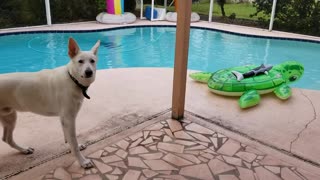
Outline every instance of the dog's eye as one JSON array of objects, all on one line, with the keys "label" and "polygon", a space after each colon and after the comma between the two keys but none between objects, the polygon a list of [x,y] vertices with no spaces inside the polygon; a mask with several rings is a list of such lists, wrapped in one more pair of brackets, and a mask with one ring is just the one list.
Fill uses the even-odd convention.
[{"label": "dog's eye", "polygon": [[82,60],[77,61],[81,64],[85,61]]},{"label": "dog's eye", "polygon": [[92,58],[90,61],[91,63],[95,63],[95,62]]}]

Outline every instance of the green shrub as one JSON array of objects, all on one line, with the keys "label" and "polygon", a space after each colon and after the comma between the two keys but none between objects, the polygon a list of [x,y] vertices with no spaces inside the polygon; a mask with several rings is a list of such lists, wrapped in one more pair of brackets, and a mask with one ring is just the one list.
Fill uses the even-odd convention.
[{"label": "green shrub", "polygon": [[82,1],[76,0],[53,0],[55,1],[51,1],[51,7],[52,19],[53,23],[69,22],[80,21],[90,20],[94,20],[96,16],[98,13],[98,7],[99,9],[97,2],[94,0],[80,0]]},{"label": "green shrub", "polygon": [[[320,21],[320,2],[315,0],[282,0],[277,2],[275,17],[274,25],[274,29],[282,30],[300,33],[314,35],[320,35],[319,27]],[[263,17],[270,17],[272,9],[272,0],[256,0],[253,5],[257,8],[257,12],[252,16],[254,16],[261,12],[266,15],[268,15]],[[259,21],[266,26],[269,22],[271,18],[267,18],[259,17]]]},{"label": "green shrub", "polygon": [[[45,0],[0,0],[0,28],[4,28],[24,26],[30,26],[35,25],[46,24]],[[50,3],[51,11],[52,23],[77,22],[80,21],[95,20],[95,17],[101,12],[106,12],[106,0],[51,0]],[[134,12],[136,7],[136,1],[132,0],[125,0],[125,12]]]},{"label": "green shrub", "polygon": [[237,14],[233,13],[229,16],[229,19],[233,20],[236,19],[236,15]]},{"label": "green shrub", "polygon": [[106,10],[106,0],[96,0],[96,4],[97,6],[98,12],[105,12]]},{"label": "green shrub", "polygon": [[0,3],[0,28],[6,28],[19,26],[30,25],[36,25],[45,24],[46,22],[45,8],[44,1],[42,0],[1,0]]}]

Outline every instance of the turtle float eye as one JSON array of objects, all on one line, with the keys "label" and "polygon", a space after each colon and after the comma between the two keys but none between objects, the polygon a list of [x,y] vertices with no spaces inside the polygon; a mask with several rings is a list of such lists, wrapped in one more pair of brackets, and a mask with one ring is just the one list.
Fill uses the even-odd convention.
[{"label": "turtle float eye", "polygon": [[289,81],[292,82],[298,79],[297,78],[296,76],[293,76],[289,78]]}]

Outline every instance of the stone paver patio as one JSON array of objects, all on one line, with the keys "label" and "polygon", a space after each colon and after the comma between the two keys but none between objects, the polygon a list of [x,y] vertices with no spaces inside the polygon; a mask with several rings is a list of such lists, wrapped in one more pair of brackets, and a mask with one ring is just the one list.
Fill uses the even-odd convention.
[{"label": "stone paver patio", "polygon": [[77,161],[65,166],[60,166],[42,173],[44,174],[36,179],[48,180],[57,179],[74,179],[87,180],[114,179],[135,180],[154,179],[158,180],[165,179],[173,179],[182,180],[187,179],[230,180],[296,180],[315,180],[320,178],[320,175],[312,172],[313,170],[301,168],[301,165],[294,162],[284,161],[263,150],[259,150],[219,132],[204,125],[199,125],[196,121],[192,121],[197,118],[190,114],[181,122],[170,119],[168,113],[154,123],[119,140],[115,143],[96,150],[87,156],[94,162],[95,168],[85,170],[80,167]]}]

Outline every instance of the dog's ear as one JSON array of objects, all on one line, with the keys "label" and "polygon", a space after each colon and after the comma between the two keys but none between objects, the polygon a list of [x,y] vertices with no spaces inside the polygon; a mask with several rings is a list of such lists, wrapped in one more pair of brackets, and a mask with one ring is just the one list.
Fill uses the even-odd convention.
[{"label": "dog's ear", "polygon": [[92,47],[91,51],[96,55],[97,55],[98,49],[100,45],[100,40],[98,40],[96,44]]},{"label": "dog's ear", "polygon": [[68,49],[68,53],[70,58],[72,58],[78,54],[80,50],[80,49],[77,43],[73,38],[69,38]]}]

